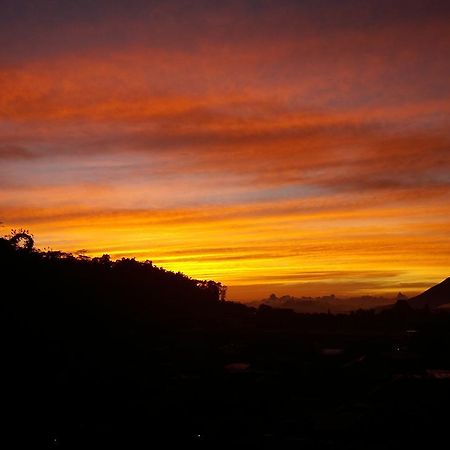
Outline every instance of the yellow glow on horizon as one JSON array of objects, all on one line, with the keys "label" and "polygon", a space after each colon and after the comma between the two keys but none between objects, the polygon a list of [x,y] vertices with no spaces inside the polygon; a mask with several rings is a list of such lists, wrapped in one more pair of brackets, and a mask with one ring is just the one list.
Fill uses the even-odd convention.
[{"label": "yellow glow on horizon", "polygon": [[[199,210],[147,211],[81,214],[60,211],[60,218],[53,209],[46,217],[45,210],[27,213],[30,229],[34,232],[38,246],[73,252],[84,248],[91,257],[108,253],[115,259],[123,257],[135,257],[139,260],[149,260],[169,270],[180,271],[194,278],[219,280],[230,287],[229,298],[248,300],[260,294],[265,296],[274,291],[293,295],[332,294],[348,295],[365,294],[390,294],[398,290],[405,292],[417,292],[431,284],[431,280],[438,281],[446,276],[450,238],[448,226],[443,217],[450,212],[450,207],[422,205],[435,219],[429,220],[426,227],[418,219],[425,211],[402,207],[388,208],[314,212],[310,213],[292,212],[293,202],[255,207],[251,214],[237,206]],[[434,229],[435,237],[429,237],[429,229]],[[11,226],[23,226],[21,221]]]}]

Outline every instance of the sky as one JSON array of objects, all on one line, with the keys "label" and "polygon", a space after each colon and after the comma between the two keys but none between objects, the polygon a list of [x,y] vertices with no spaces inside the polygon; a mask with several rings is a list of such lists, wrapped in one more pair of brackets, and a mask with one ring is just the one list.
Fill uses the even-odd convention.
[{"label": "sky", "polygon": [[0,234],[19,227],[31,230],[40,248],[152,260],[154,264],[201,279],[212,279],[228,285],[228,298],[245,301],[271,295],[389,295],[401,291],[411,296],[450,276],[450,3],[445,1],[339,0],[141,1],[0,0]]}]

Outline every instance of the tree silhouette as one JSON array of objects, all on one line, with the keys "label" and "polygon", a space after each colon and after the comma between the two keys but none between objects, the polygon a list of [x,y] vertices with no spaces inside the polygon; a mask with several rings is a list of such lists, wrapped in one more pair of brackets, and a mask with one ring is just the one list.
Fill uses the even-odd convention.
[{"label": "tree silhouette", "polygon": [[9,242],[17,249],[21,249],[29,251],[33,249],[34,245],[34,241],[33,236],[28,230],[22,229],[12,230],[10,235]]}]

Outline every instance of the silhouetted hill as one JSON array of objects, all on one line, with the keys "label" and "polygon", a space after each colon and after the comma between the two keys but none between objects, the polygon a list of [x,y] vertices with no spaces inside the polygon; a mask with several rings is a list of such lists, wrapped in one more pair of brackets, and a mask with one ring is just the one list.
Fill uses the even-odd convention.
[{"label": "silhouetted hill", "polygon": [[[88,316],[100,310],[105,313],[114,311],[122,315],[127,312],[131,314],[150,315],[173,315],[203,313],[215,307],[224,300],[226,287],[217,282],[193,279],[181,273],[174,273],[153,265],[151,261],[139,262],[134,259],[124,258],[113,262],[108,255],[92,258],[56,251],[41,251],[33,249],[33,243],[29,235],[22,233],[22,237],[16,235],[9,239],[4,238],[0,239],[0,266],[3,278],[3,283],[7,283],[13,293],[11,297],[21,298],[22,303],[32,310],[39,306],[35,316],[47,322],[47,316],[57,311],[65,310],[82,311]],[[53,305],[44,317],[39,317],[46,306]]]},{"label": "silhouetted hill", "polygon": [[419,295],[415,297],[408,300],[408,302],[413,308],[417,309],[421,309],[426,308],[435,309],[439,307],[450,303],[450,278],[448,278],[440,283],[432,287],[426,291]]},{"label": "silhouetted hill", "polygon": [[[299,314],[290,309],[260,305],[257,309],[223,300],[224,287],[217,282],[196,280],[133,259],[88,258],[59,252],[34,251],[32,239],[25,232],[8,239],[0,239],[0,341],[2,345],[2,429],[0,447],[5,449],[26,448],[162,448],[208,441],[224,444],[268,444],[270,448],[283,447],[283,443],[299,442],[307,449],[399,448],[398,443],[416,444],[417,434],[430,444],[430,435],[441,429],[445,439],[450,385],[444,390],[441,380],[450,375],[450,314],[444,311],[426,313],[411,308],[402,298],[393,309],[380,312],[359,310],[346,314]],[[394,446],[385,446],[392,435]]]}]

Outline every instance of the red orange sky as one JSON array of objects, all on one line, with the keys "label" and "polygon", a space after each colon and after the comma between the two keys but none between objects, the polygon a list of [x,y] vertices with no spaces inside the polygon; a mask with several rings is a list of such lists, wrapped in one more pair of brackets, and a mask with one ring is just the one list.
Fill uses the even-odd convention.
[{"label": "red orange sky", "polygon": [[14,227],[28,228],[35,234],[38,246],[69,251],[84,249],[91,255],[134,256],[197,278],[211,278],[229,285],[228,298],[244,300],[276,295],[342,295],[416,293],[450,275],[450,9],[446,1],[151,1],[5,1],[0,6],[0,217],[3,233]]}]

